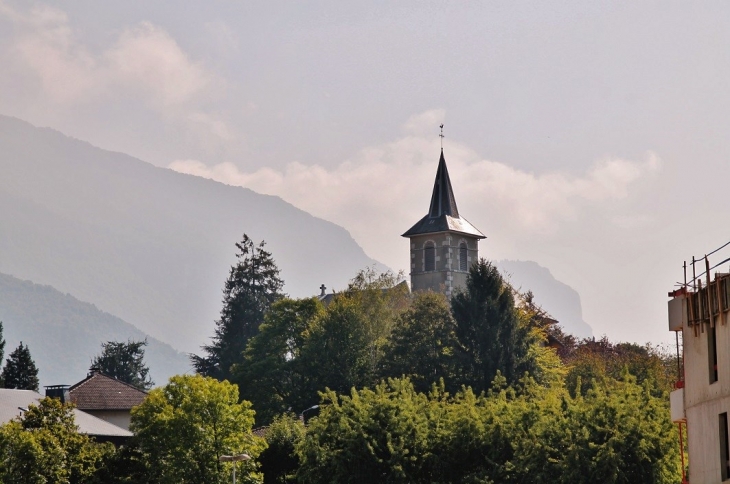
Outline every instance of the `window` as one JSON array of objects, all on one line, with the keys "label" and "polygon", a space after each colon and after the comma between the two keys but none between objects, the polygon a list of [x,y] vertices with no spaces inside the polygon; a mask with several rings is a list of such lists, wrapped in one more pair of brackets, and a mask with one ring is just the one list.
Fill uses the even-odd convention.
[{"label": "window", "polygon": [[435,246],[433,242],[426,242],[424,249],[424,271],[435,271]]},{"label": "window", "polygon": [[720,448],[720,455],[721,473],[722,481],[727,480],[730,476],[730,452],[728,438],[728,424],[727,413],[721,413],[719,416],[719,426]]},{"label": "window", "polygon": [[466,242],[462,241],[459,246],[459,270],[466,272],[468,269],[467,259],[468,257],[468,251]]},{"label": "window", "polygon": [[716,341],[716,327],[709,327],[707,330],[708,354],[709,384],[718,382],[717,344]]}]

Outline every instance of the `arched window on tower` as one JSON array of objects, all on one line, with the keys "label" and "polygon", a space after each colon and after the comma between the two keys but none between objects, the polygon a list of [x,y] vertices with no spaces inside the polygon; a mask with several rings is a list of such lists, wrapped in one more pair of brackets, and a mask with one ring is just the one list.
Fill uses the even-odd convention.
[{"label": "arched window on tower", "polygon": [[468,269],[468,265],[467,261],[468,255],[468,250],[466,242],[462,241],[459,245],[459,267],[460,271],[466,272]]},{"label": "arched window on tower", "polygon": [[424,250],[424,271],[435,271],[435,244],[429,241],[425,243]]}]

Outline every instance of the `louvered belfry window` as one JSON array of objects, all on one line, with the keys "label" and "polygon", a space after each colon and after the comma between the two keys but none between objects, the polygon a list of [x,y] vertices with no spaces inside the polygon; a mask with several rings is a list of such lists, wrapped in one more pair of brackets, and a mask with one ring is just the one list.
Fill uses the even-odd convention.
[{"label": "louvered belfry window", "polygon": [[468,256],[467,243],[462,241],[459,246],[459,267],[460,271],[466,272],[468,269],[467,258]]},{"label": "louvered belfry window", "polygon": [[426,242],[424,249],[424,271],[435,271],[435,246],[433,242]]}]

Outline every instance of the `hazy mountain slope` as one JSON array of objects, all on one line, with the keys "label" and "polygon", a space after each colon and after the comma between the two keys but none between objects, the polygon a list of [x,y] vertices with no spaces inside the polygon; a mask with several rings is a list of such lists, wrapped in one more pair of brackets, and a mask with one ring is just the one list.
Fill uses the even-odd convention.
[{"label": "hazy mountain slope", "polygon": [[316,294],[320,284],[342,288],[359,269],[374,263],[343,228],[310,215],[276,197],[261,195],[252,191],[162,169],[123,154],[105,151],[46,128],[36,128],[15,118],[0,117],[0,272],[54,287],[100,307],[183,351],[195,351],[208,340],[220,307],[221,287],[234,260],[235,244],[245,231],[256,241],[264,239],[282,271],[286,291],[295,297]]},{"label": "hazy mountain slope", "polygon": [[523,292],[532,291],[538,304],[560,322],[565,331],[575,336],[583,338],[592,336],[592,328],[583,320],[580,296],[573,288],[555,279],[548,269],[532,261],[519,261],[503,260],[495,263],[502,273],[507,276],[513,286]]},{"label": "hazy mountain slope", "polygon": [[[94,305],[82,302],[68,294],[64,294],[49,286],[38,285],[28,281],[24,281],[0,273],[0,321],[3,321],[6,343],[5,358],[22,341],[28,345],[38,368],[42,385],[57,384],[73,384],[86,376],[92,357],[100,353],[102,342],[111,340],[124,341],[130,339],[141,340],[147,337],[143,332],[121,319],[99,310]],[[170,376],[190,371],[187,355],[176,351],[172,347],[153,338],[148,338],[148,345],[145,352],[145,360],[150,368],[151,375],[157,384],[163,384]]]}]

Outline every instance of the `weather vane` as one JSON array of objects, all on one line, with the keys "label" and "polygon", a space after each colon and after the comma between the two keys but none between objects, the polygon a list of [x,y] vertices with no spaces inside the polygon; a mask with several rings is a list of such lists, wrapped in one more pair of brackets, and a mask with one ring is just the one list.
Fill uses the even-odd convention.
[{"label": "weather vane", "polygon": [[444,124],[443,123],[439,125],[441,130],[439,137],[440,135],[441,141],[441,148],[443,151],[443,140],[444,136],[443,131]]}]

